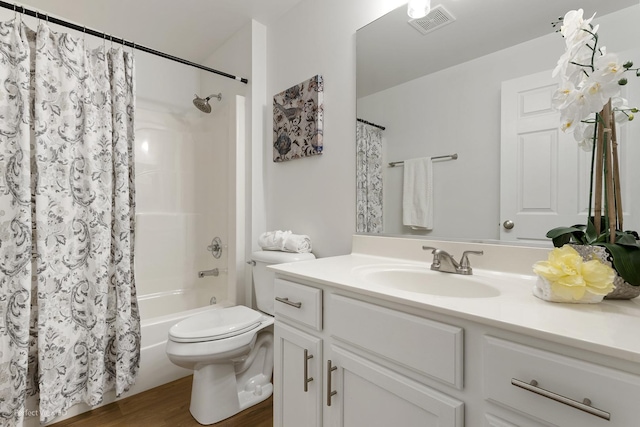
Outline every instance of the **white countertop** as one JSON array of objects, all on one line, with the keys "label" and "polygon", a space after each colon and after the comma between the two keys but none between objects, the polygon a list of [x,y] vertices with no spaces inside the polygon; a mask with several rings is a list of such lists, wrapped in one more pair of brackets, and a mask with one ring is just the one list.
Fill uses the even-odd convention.
[{"label": "white countertop", "polygon": [[596,304],[569,304],[545,302],[533,296],[532,288],[536,280],[534,275],[498,272],[474,268],[474,277],[499,290],[500,296],[481,298],[447,297],[399,290],[372,283],[362,278],[358,271],[366,268],[383,264],[402,264],[416,268],[429,269],[431,263],[357,253],[348,255],[270,266],[275,272],[293,279],[307,280],[345,290],[472,321],[602,354],[640,363],[640,298],[627,301],[606,301]]}]

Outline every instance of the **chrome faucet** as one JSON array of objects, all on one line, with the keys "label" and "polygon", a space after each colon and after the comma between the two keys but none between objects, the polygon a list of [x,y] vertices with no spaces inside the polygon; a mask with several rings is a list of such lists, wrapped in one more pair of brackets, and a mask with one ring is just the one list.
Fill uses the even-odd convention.
[{"label": "chrome faucet", "polygon": [[433,258],[431,266],[431,270],[449,273],[468,275],[472,275],[472,269],[468,258],[468,254],[483,255],[483,251],[464,251],[459,263],[448,253],[444,250],[433,247],[426,246],[422,246],[422,250],[432,250]]},{"label": "chrome faucet", "polygon": [[201,278],[205,277],[206,276],[218,276],[219,274],[219,269],[217,268],[213,268],[215,269],[199,271],[198,273],[198,277]]}]

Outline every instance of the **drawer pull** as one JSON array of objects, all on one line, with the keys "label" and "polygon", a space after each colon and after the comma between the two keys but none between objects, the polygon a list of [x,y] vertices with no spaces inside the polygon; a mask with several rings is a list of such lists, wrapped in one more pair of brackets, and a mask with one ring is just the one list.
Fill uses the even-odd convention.
[{"label": "drawer pull", "polygon": [[610,413],[590,406],[591,402],[589,399],[585,398],[583,402],[580,402],[566,397],[539,387],[537,381],[533,380],[529,383],[513,378],[511,380],[511,384],[537,394],[572,407],[581,410],[590,414],[606,420],[610,420]]},{"label": "drawer pull", "polygon": [[332,361],[328,359],[327,364],[327,406],[331,406],[331,400],[332,396],[336,395],[338,391],[332,390],[332,375],[331,375],[333,371],[337,370],[337,366],[332,366]]},{"label": "drawer pull", "polygon": [[308,392],[308,383],[312,381],[313,381],[313,377],[309,377],[308,374],[308,361],[313,358],[313,355],[309,355],[307,349],[304,349],[304,388],[303,386],[304,392]]},{"label": "drawer pull", "polygon": [[289,300],[286,296],[285,298],[279,297],[275,297],[275,300],[279,302],[281,302],[299,309],[302,305],[302,302],[295,302],[289,301]]}]

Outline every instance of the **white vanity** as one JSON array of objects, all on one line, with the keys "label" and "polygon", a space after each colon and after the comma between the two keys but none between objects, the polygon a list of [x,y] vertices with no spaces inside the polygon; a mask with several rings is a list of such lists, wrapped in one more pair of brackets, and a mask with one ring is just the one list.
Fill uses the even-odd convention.
[{"label": "white vanity", "polygon": [[356,426],[360,427],[465,426],[469,427],[554,426],[640,426],[640,301],[608,301],[593,305],[555,304],[539,300],[530,293],[535,280],[530,267],[536,261],[545,259],[549,250],[496,245],[428,241],[458,257],[465,250],[484,250],[484,256],[473,258],[474,276],[462,276],[430,271],[431,254],[422,250],[425,240],[354,235],[353,254],[271,267],[276,271],[276,293],[274,427]]}]

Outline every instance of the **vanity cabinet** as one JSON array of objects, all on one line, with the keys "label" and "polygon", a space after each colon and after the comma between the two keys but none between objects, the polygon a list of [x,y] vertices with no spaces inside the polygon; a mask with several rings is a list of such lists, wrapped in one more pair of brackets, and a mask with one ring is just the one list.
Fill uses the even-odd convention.
[{"label": "vanity cabinet", "polygon": [[463,403],[419,382],[398,373],[357,354],[336,346],[332,345],[328,354],[327,375],[331,375],[332,380],[326,383],[332,387],[327,392],[327,414],[330,422],[324,425],[330,426],[351,427],[389,426],[418,427],[463,427],[464,408]]},{"label": "vanity cabinet", "polygon": [[281,275],[276,281],[275,364],[274,373],[274,427],[373,427],[377,426],[504,427],[547,427],[551,426],[610,427],[640,426],[636,403],[640,390],[640,365],[602,354],[585,351],[563,344],[515,332],[506,325],[486,325],[467,318],[434,312],[411,305],[314,282]]},{"label": "vanity cabinet", "polygon": [[483,343],[483,369],[485,377],[484,395],[486,399],[519,411],[542,422],[560,426],[591,426],[595,427],[616,426],[640,426],[640,417],[635,408],[640,391],[640,376],[570,357],[487,335]]},{"label": "vanity cabinet", "polygon": [[278,322],[275,327],[274,370],[274,425],[281,426],[297,426],[320,427],[322,423],[322,404],[321,400],[322,390],[322,339],[301,331],[283,322]]},{"label": "vanity cabinet", "polygon": [[277,279],[275,285],[275,307],[276,321],[274,331],[274,426],[294,427],[299,426],[318,427],[322,426],[322,382],[323,341],[321,337],[322,325],[322,290],[285,280]]},{"label": "vanity cabinet", "polygon": [[464,403],[425,383],[422,379],[432,379],[455,388],[461,388],[463,373],[462,358],[463,332],[461,328],[440,323],[288,280],[276,279],[276,301],[274,389],[274,426],[287,427],[313,426],[366,427],[401,425],[405,427],[462,427],[464,422]]}]

